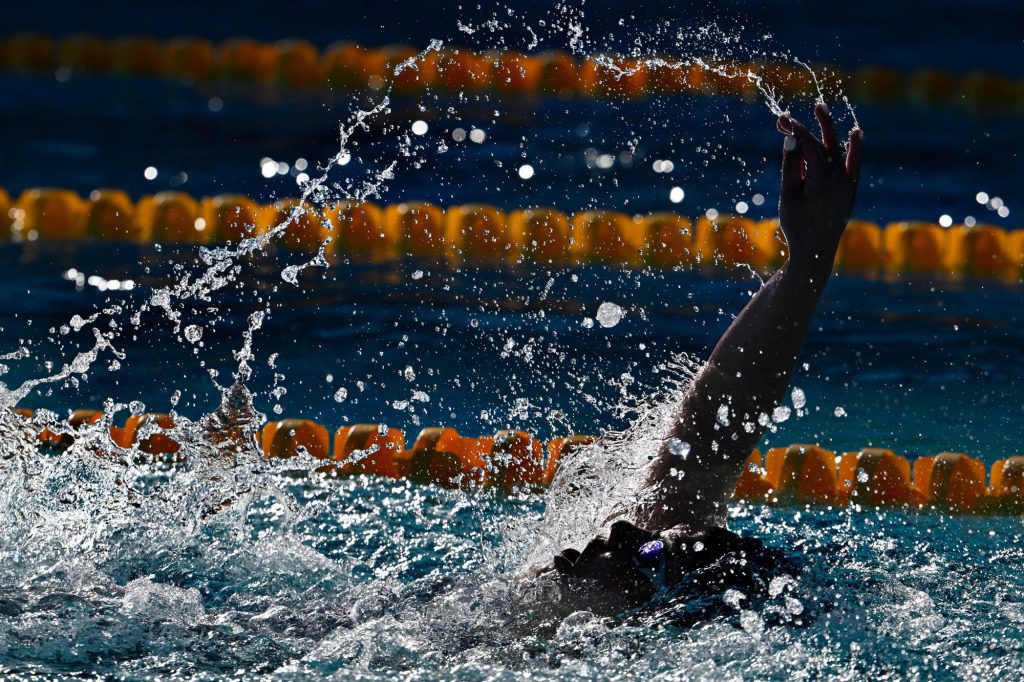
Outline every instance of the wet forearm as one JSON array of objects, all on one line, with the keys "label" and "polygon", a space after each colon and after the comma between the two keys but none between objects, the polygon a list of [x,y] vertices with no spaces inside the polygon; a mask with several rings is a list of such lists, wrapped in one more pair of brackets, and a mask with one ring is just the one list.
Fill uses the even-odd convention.
[{"label": "wet forearm", "polygon": [[[659,485],[651,504],[647,504],[645,519],[650,525],[661,526],[685,523],[698,526],[723,516],[728,496],[740,474],[742,464],[762,435],[773,411],[788,386],[815,309],[831,273],[831,259],[805,259],[800,262],[789,261],[753,296],[719,341],[708,360],[687,391],[666,445],[648,471],[647,483]],[[676,495],[676,491],[684,489],[708,491],[705,497]],[[694,485],[700,479],[706,479],[706,485]]]}]

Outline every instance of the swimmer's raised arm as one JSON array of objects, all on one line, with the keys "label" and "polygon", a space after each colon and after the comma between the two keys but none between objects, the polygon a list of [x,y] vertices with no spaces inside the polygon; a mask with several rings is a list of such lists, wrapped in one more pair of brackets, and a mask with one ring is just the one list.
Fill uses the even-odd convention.
[{"label": "swimmer's raised arm", "polygon": [[[645,488],[638,515],[639,524],[655,531],[682,524],[694,531],[725,524],[726,504],[732,495],[746,459],[762,435],[773,412],[789,384],[808,326],[830,275],[838,246],[853,206],[859,174],[862,131],[852,130],[847,153],[842,150],[836,126],[824,103],[816,105],[814,113],[821,127],[821,141],[792,117],[780,115],[776,127],[785,134],[779,215],[789,252],[788,260],[756,293],[726,331],[684,395],[677,417],[657,458],[648,466]],[[680,457],[680,445],[667,446],[675,438],[689,446],[689,456]]]}]

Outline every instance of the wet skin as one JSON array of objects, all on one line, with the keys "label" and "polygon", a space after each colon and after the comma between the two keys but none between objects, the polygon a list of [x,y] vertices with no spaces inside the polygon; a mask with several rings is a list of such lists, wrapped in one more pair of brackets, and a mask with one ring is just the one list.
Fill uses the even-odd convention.
[{"label": "wet skin", "polygon": [[[598,611],[616,611],[643,603],[657,590],[655,584],[636,562],[640,546],[658,536],[672,539],[666,543],[667,584],[677,581],[689,570],[733,552],[756,551],[751,544],[726,530],[726,508],[748,456],[769,424],[768,418],[787,390],[811,320],[831,273],[838,247],[853,206],[860,173],[862,131],[852,129],[846,151],[841,147],[837,127],[824,103],[813,110],[821,131],[820,139],[788,114],[778,117],[777,128],[784,136],[779,216],[788,251],[787,261],[755,294],[726,331],[682,398],[674,427],[664,437],[689,443],[691,452],[685,459],[673,454],[665,444],[646,470],[644,488],[633,510],[640,527],[622,521],[612,525],[608,535],[595,538],[581,552],[567,548],[539,573],[561,576],[565,598]],[[694,552],[697,541],[704,549]]]}]

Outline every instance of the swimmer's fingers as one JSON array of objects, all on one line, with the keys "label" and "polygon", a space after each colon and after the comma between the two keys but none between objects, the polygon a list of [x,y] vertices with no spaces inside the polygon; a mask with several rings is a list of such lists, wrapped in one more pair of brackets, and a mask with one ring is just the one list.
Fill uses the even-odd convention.
[{"label": "swimmer's fingers", "polygon": [[803,156],[801,146],[795,136],[786,133],[783,146],[783,155],[781,189],[782,197],[796,197],[802,195],[803,185]]},{"label": "swimmer's fingers", "polygon": [[822,142],[827,153],[827,157],[831,160],[835,160],[842,159],[843,155],[840,145],[838,130],[836,124],[827,107],[824,103],[819,102],[814,109],[814,113],[819,125],[822,135]]},{"label": "swimmer's fingers", "polygon": [[855,188],[859,182],[861,162],[861,151],[863,136],[863,132],[860,128],[856,128],[851,131],[849,141],[849,146],[846,158],[846,170],[849,177],[853,182]]},{"label": "swimmer's fingers", "polygon": [[779,119],[780,129],[796,138],[802,153],[803,158],[807,165],[807,176],[820,176],[823,171],[827,154],[823,144],[808,129],[795,119],[787,115],[783,115]]}]

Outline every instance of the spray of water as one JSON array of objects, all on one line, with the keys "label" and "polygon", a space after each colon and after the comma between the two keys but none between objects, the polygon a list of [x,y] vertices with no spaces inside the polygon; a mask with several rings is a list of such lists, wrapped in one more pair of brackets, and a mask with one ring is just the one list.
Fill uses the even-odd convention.
[{"label": "spray of water", "polygon": [[[199,271],[154,289],[135,309],[116,304],[68,323],[75,332],[90,331],[93,342],[54,372],[10,388],[0,383],[0,585],[27,597],[0,596],[0,608],[44,620],[0,633],[0,655],[47,663],[60,654],[74,666],[105,659],[111,674],[183,670],[209,661],[213,650],[230,650],[223,668],[291,675],[442,669],[458,676],[461,665],[487,678],[541,659],[566,672],[588,675],[597,665],[623,671],[631,649],[659,646],[664,636],[644,620],[618,629],[589,614],[539,623],[529,606],[538,596],[514,576],[524,564],[541,562],[561,548],[580,544],[614,518],[627,518],[639,493],[639,470],[656,450],[698,362],[684,355],[652,362],[657,389],[624,371],[615,402],[585,396],[613,420],[631,424],[566,458],[543,505],[529,498],[506,500],[388,482],[331,480],[315,458],[303,453],[286,462],[265,460],[256,439],[264,417],[247,385],[257,361],[252,342],[272,311],[268,296],[247,318],[230,383],[220,385],[216,370],[207,370],[221,397],[218,407],[194,421],[172,410],[174,427],[143,423],[137,442],[162,434],[181,444],[180,456],[157,455],[115,443],[109,434],[119,412],[142,413],[145,406],[108,399],[98,422],[74,427],[54,413],[41,410],[30,423],[9,410],[41,386],[84,377],[104,353],[125,363],[118,339],[145,331],[158,314],[178,333],[195,338],[189,306],[218,306],[232,289],[243,286],[246,267],[312,208],[382,197],[397,172],[431,160],[407,133],[395,134],[393,153],[358,178],[335,183],[331,172],[357,156],[355,137],[374,133],[393,112],[390,88],[370,106],[358,108],[339,129],[339,149],[301,189],[300,199],[281,223],[236,245],[201,249]],[[589,39],[582,13],[560,5],[548,20],[528,27],[530,49],[559,43],[577,55],[598,52],[597,62],[622,77],[632,74]],[[636,53],[649,68],[683,69],[696,65],[719,76],[751,83],[775,116],[786,111],[771,81],[738,58],[730,60],[713,51],[673,59]],[[753,614],[739,634],[722,624],[711,637],[722,647],[787,649],[779,640],[764,644],[760,616]],[[743,51],[736,37],[709,26],[680,34],[678,44]],[[304,270],[329,267],[327,238],[313,257],[281,268],[281,280],[299,288]],[[532,340],[501,352],[523,359],[522,373],[545,371],[533,358],[557,349],[554,343]],[[492,43],[511,23],[494,19],[479,25],[460,23],[462,34]],[[435,39],[424,51],[395,66],[394,76],[414,69],[445,44]],[[672,641],[673,655],[707,661],[698,644]],[[556,276],[543,274],[533,292],[542,304],[548,301]],[[66,439],[62,447],[41,446],[35,435],[42,428]],[[538,406],[509,398],[508,414],[532,414]],[[564,432],[573,426],[564,413],[551,412],[548,423]],[[24,347],[0,357],[5,362],[27,361],[32,353]],[[20,637],[36,648],[35,660],[10,643]],[[57,621],[83,623],[60,635]],[[64,619],[48,600],[77,615]],[[567,384],[576,392],[589,376]],[[811,70],[819,98],[824,88]]]}]

